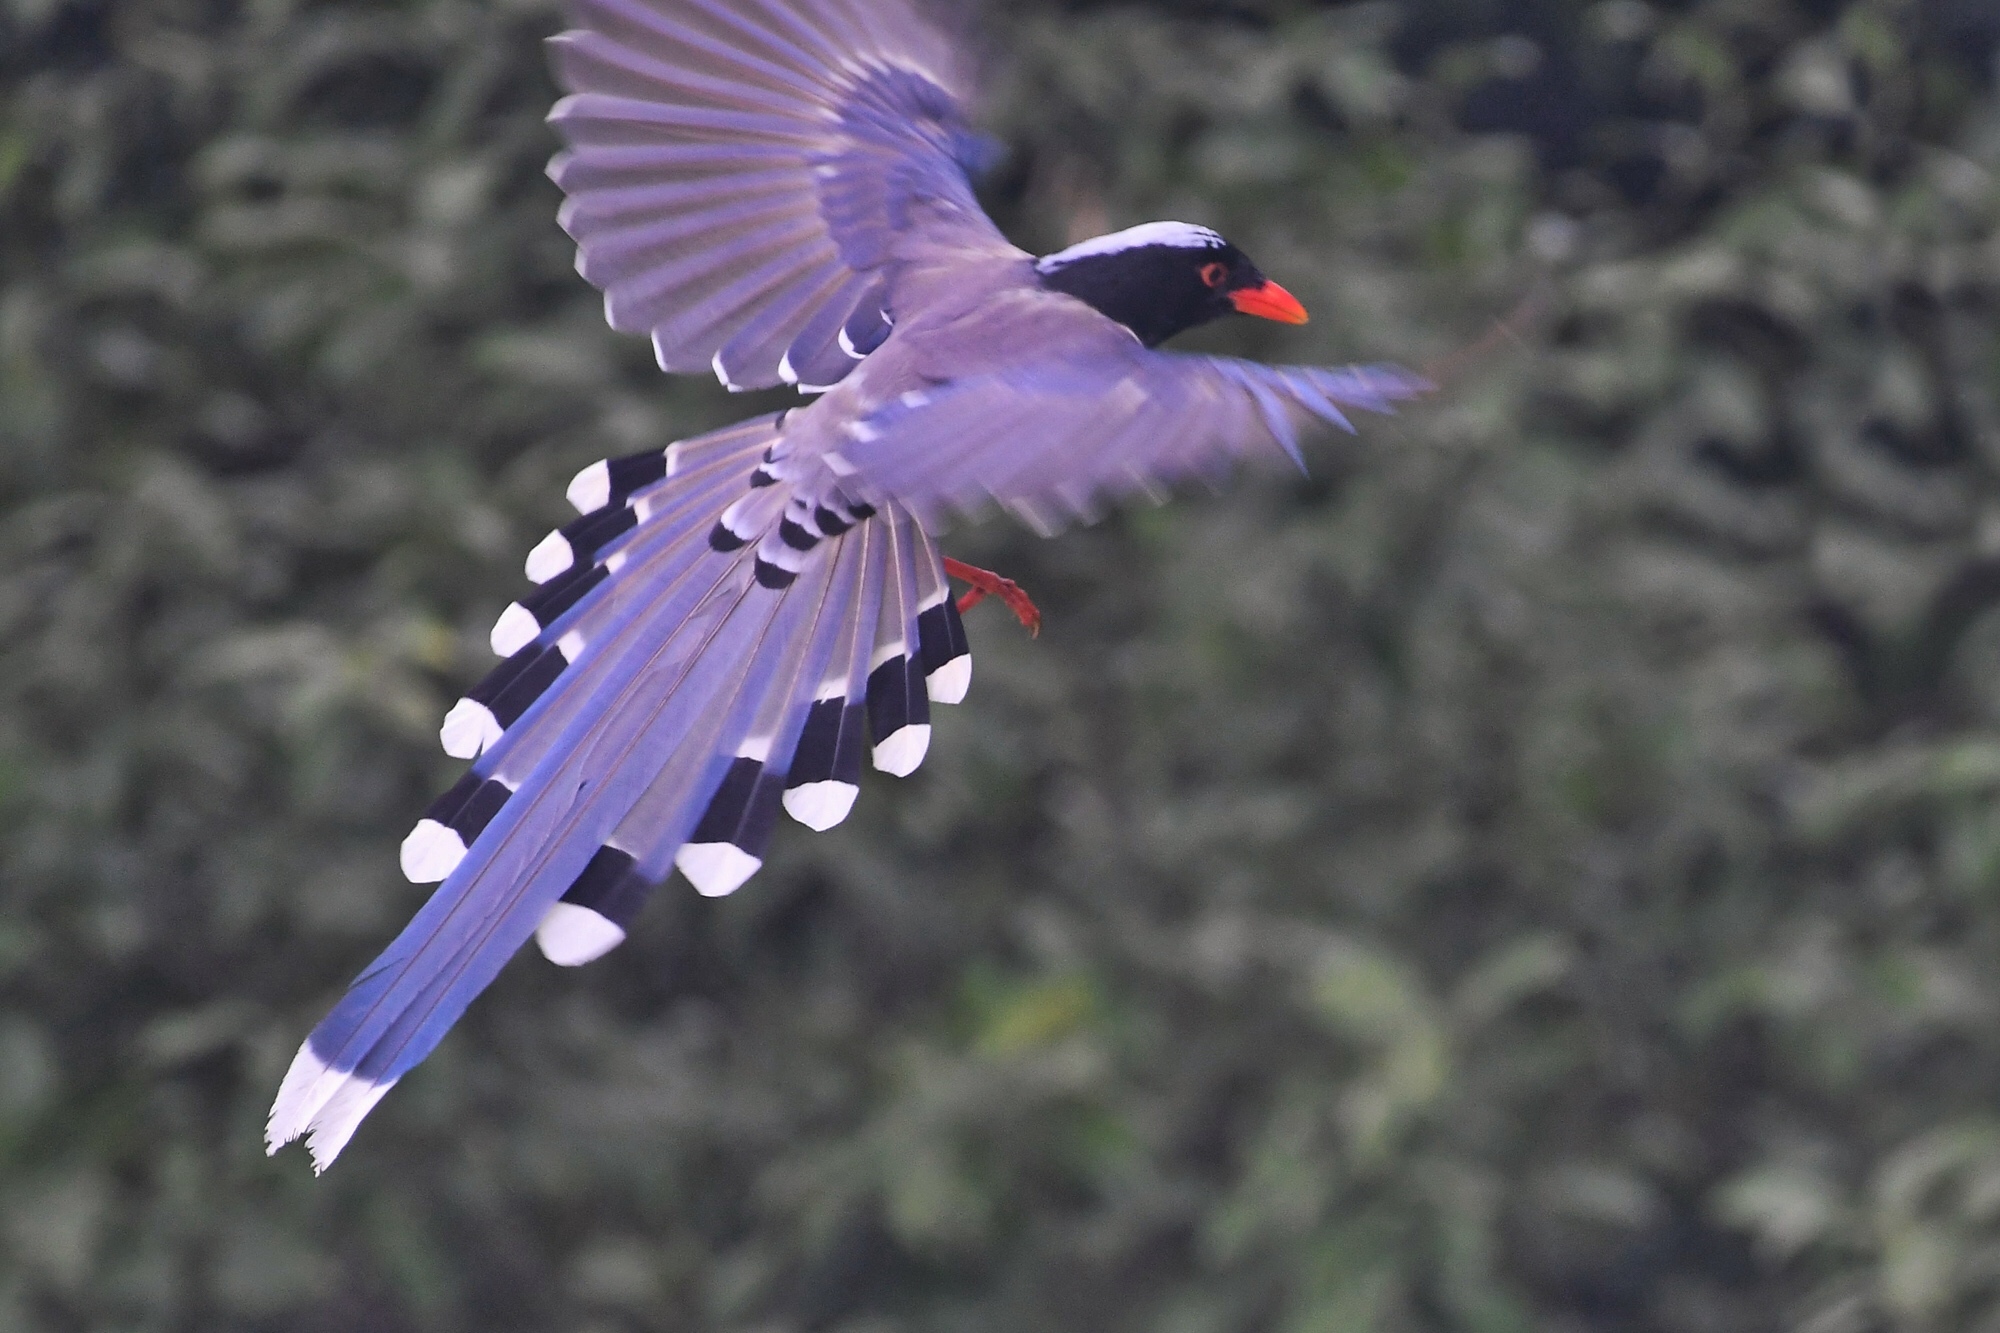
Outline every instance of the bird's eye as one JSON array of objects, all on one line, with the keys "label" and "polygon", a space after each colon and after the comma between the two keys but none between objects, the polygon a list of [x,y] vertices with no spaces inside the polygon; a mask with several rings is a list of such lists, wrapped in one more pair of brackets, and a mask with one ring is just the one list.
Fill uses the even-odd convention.
[{"label": "bird's eye", "polygon": [[1220,263],[1212,262],[1203,265],[1199,272],[1201,278],[1205,285],[1212,288],[1220,286],[1227,275],[1227,266]]}]

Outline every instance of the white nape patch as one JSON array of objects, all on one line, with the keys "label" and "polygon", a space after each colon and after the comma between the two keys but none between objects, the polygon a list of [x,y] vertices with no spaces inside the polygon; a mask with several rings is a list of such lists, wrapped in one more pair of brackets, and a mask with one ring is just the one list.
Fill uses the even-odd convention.
[{"label": "white nape patch", "polygon": [[405,876],[412,884],[424,884],[442,881],[454,870],[467,853],[466,845],[458,832],[432,819],[426,818],[419,821],[401,844],[399,862]]},{"label": "white nape patch", "polygon": [[725,896],[735,891],[762,865],[761,860],[726,842],[685,844],[676,853],[675,864],[702,895],[709,897]]},{"label": "white nape patch", "polygon": [[932,728],[928,723],[905,725],[874,746],[872,753],[872,765],[877,769],[899,777],[908,775],[920,765],[927,752]]},{"label": "white nape patch", "polygon": [[1161,221],[1143,224],[1117,232],[1087,240],[1036,260],[1036,270],[1044,275],[1081,259],[1112,254],[1141,247],[1156,246],[1195,250],[1220,248],[1228,244],[1224,238],[1207,227],[1175,221]]},{"label": "white nape patch", "polygon": [[782,356],[777,368],[777,373],[781,381],[787,384],[794,385],[798,384],[798,376],[790,361],[788,349]]},{"label": "white nape patch", "polygon": [[493,713],[484,705],[468,698],[461,698],[447,714],[440,728],[440,742],[445,753],[453,758],[472,759],[499,740],[503,731]]},{"label": "white nape patch", "polygon": [[907,645],[903,639],[899,638],[875,649],[869,661],[868,669],[870,674],[892,659],[906,655]]},{"label": "white nape patch", "polygon": [[577,473],[566,490],[566,498],[579,513],[588,514],[607,506],[611,489],[608,461],[600,460]]},{"label": "white nape patch", "polygon": [[359,1122],[395,1082],[377,1083],[332,1069],[316,1055],[309,1040],[300,1048],[284,1078],[267,1122],[265,1139],[268,1156],[303,1134],[311,1133],[309,1144],[316,1174],[323,1172],[349,1140]]},{"label": "white nape patch", "polygon": [[552,905],[536,929],[535,938],[539,949],[548,960],[560,966],[573,967],[585,964],[605,955],[625,940],[627,934],[624,930],[594,910],[571,903],[559,901]]},{"label": "white nape patch", "polygon": [[824,831],[842,822],[851,811],[858,796],[859,788],[854,784],[836,780],[823,780],[804,784],[786,790],[782,798],[785,809],[797,821],[816,831]]},{"label": "white nape patch", "polygon": [[972,661],[969,653],[962,653],[939,667],[926,677],[927,694],[931,701],[943,704],[958,704],[966,697],[971,679]]},{"label": "white nape patch", "polygon": [[574,562],[574,553],[567,540],[559,530],[551,532],[531,550],[526,559],[525,572],[530,581],[539,585],[567,571]]},{"label": "white nape patch", "polygon": [[567,663],[574,663],[581,655],[587,643],[582,633],[572,629],[557,640],[556,647]]},{"label": "white nape patch", "polygon": [[489,636],[492,652],[503,658],[510,657],[533,641],[539,635],[541,627],[535,616],[519,603],[510,604],[499,616]]},{"label": "white nape patch", "polygon": [[865,359],[867,353],[857,351],[844,326],[838,332],[837,341],[842,351],[850,358],[857,361]]}]

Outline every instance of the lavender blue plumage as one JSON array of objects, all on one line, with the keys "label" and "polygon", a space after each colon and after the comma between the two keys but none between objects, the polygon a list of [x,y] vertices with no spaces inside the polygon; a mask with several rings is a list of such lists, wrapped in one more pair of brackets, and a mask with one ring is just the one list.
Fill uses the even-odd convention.
[{"label": "lavender blue plumage", "polygon": [[323,1170],[386,1091],[429,1053],[482,989],[530,938],[551,961],[576,966],[615,948],[653,890],[677,871],[704,895],[732,893],[759,868],[782,812],[816,830],[843,820],[858,794],[862,764],[907,776],[928,751],[931,704],[961,701],[970,683],[970,651],[933,534],[948,515],[1000,505],[1044,531],[1245,455],[1299,456],[1300,439],[1322,425],[1350,429],[1345,409],[1384,411],[1428,386],[1393,367],[1275,367],[1157,350],[1177,330],[1237,311],[1299,323],[1304,309],[1212,230],[1152,223],[1037,260],[1009,243],[979,209],[966,172],[985,150],[962,111],[969,87],[957,52],[906,0],[573,0],[573,28],[550,43],[566,95],[549,117],[566,144],[549,169],[567,196],[559,216],[614,328],[648,334],[664,371],[711,371],[732,390],[790,383],[810,400],[784,412],[583,469],[567,492],[580,517],[534,545],[525,568],[532,586],[498,618],[491,640],[502,661],[446,714],[440,740],[470,771],[426,810],[401,847],[407,877],[439,887],[312,1033],[283,1080],[267,1129],[270,1150],[303,1134]]}]

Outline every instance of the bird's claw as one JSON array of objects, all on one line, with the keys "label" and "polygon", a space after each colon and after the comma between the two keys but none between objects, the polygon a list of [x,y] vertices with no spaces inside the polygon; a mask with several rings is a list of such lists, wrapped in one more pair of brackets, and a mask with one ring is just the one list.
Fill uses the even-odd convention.
[{"label": "bird's claw", "polygon": [[969,589],[959,597],[957,604],[960,613],[968,611],[990,594],[1000,599],[1032,637],[1038,637],[1042,614],[1022,588],[1013,581],[986,570],[947,557],[944,561],[946,575],[967,584]]}]

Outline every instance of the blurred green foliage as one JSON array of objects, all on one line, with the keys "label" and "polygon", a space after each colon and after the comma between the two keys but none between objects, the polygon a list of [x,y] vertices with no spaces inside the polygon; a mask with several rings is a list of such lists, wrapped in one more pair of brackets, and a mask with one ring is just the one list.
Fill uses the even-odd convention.
[{"label": "blurred green foliage", "polygon": [[1025,1330],[2000,1330],[2000,126],[1994,9],[1980,0],[1440,0],[1425,4],[1011,5],[988,12],[989,125],[1012,149],[986,191],[1010,233],[1034,248],[1153,216],[1218,224],[1315,310],[1308,330],[1212,329],[1196,341],[1284,359],[1395,359],[1450,371],[1436,400],[1317,452],[1311,480],[1271,472],[1044,544],[995,522],[952,533],[947,549],[1020,578],[1049,613],[1039,642],[982,610],[976,687],[913,780],[876,782],[836,833],[785,832],[766,872],[724,902],[666,891],[623,950],[579,974],[524,957],[374,1116],[327,1178],[260,1151],[263,1112],[296,1042],[419,900],[395,873],[395,841],[452,770],[433,739],[574,467],[727,421],[764,405],[657,375],[643,343],[609,335],[555,225],[540,39],[561,25],[552,0],[4,0],[0,49],[0,1327],[30,1329]]}]

